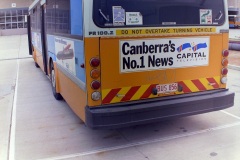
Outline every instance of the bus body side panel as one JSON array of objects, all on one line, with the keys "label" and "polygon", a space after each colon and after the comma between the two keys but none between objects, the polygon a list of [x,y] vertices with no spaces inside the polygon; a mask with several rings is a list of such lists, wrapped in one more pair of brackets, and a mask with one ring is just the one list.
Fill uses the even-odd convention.
[{"label": "bus body side panel", "polygon": [[85,69],[80,66],[85,63],[84,52],[84,44],[83,40],[75,39],[52,35],[48,34],[47,36],[48,50],[49,62],[53,61],[56,74],[56,91],[61,94],[66,101],[74,112],[85,122],[85,107],[87,103],[86,82]]},{"label": "bus body side panel", "polygon": [[34,60],[35,63],[36,61],[36,47],[34,47],[34,45],[31,41],[32,49],[33,49],[32,56]]},{"label": "bus body side panel", "polygon": [[64,98],[70,107],[81,119],[81,120],[85,121],[85,107],[87,104],[87,95],[85,91],[83,90],[75,83],[64,73],[58,69],[57,69],[56,73],[57,71],[58,78],[57,76],[60,92],[61,94]]},{"label": "bus body side panel", "polygon": [[38,64],[42,71],[46,71],[45,70],[43,59],[43,55],[42,52],[36,44],[35,45],[33,44],[34,51],[32,56],[33,56],[34,61]]},{"label": "bus body side panel", "polygon": [[32,32],[32,42],[34,49],[33,57],[35,62],[39,65],[42,70],[44,71],[44,65],[42,51],[42,46],[41,33],[37,32]]},{"label": "bus body side panel", "polygon": [[44,71],[44,66],[42,53],[37,49],[35,47],[36,53],[36,61],[34,61],[38,64],[42,71]]}]

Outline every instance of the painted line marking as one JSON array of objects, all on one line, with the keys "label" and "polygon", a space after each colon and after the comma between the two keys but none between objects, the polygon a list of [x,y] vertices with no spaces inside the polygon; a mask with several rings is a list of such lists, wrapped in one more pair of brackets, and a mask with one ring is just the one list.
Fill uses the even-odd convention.
[{"label": "painted line marking", "polygon": [[222,110],[221,111],[221,112],[226,114],[239,120],[240,120],[240,117],[237,116],[226,111]]},{"label": "painted line marking", "polygon": [[172,136],[167,137],[163,138],[150,140],[133,143],[131,143],[124,145],[114,146],[116,147],[102,148],[102,149],[85,152],[73,154],[60,156],[47,158],[43,159],[37,159],[40,160],[61,160],[71,158],[79,158],[85,156],[96,154],[104,152],[112,151],[116,150],[129,148],[131,147],[135,147],[148,144],[160,142],[171,140],[192,136],[209,132],[220,130],[233,127],[236,126],[240,126],[240,122],[235,122],[237,123],[228,124],[212,128],[196,131],[188,133]]},{"label": "painted line marking", "polygon": [[11,160],[15,160],[15,147],[16,125],[16,110],[17,98],[18,88],[19,72],[19,60],[17,60],[17,71],[16,82],[14,95],[13,104],[11,120],[10,136],[9,143],[9,150],[8,159]]},{"label": "painted line marking", "polygon": [[14,60],[25,59],[29,59],[33,57],[20,57],[18,58],[14,58],[4,59],[0,59],[0,61]]}]

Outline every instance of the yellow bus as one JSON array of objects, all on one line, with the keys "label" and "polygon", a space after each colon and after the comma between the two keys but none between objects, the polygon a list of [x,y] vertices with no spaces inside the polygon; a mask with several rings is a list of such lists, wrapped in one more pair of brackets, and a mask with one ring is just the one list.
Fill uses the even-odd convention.
[{"label": "yellow bus", "polygon": [[29,48],[37,67],[40,67],[51,80],[53,93],[56,99],[64,99],[76,114],[91,128],[116,128],[154,122],[167,119],[192,115],[225,109],[234,105],[234,93],[227,89],[228,59],[228,35],[229,29],[227,9],[227,0],[177,0],[173,1],[151,0],[36,0],[29,8],[28,26]]}]

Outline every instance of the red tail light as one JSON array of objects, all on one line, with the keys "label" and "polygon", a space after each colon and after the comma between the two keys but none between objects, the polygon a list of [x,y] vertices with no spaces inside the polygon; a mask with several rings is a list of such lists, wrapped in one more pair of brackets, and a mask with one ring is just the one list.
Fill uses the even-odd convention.
[{"label": "red tail light", "polygon": [[98,67],[100,64],[100,60],[99,59],[95,57],[96,58],[92,58],[90,61],[91,66],[94,67]]},{"label": "red tail light", "polygon": [[100,88],[101,84],[99,81],[95,80],[93,81],[92,81],[91,85],[92,89],[97,90]]},{"label": "red tail light", "polygon": [[229,51],[227,50],[223,50],[222,55],[224,56],[222,57],[227,57],[229,55]]},{"label": "red tail light", "polygon": [[222,75],[227,75],[228,73],[228,69],[227,68],[223,68],[222,71]]}]

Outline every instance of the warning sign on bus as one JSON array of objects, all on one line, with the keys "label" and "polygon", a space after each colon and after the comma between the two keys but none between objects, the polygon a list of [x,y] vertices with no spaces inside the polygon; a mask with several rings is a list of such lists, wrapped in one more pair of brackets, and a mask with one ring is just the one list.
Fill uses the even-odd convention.
[{"label": "warning sign on bus", "polygon": [[207,66],[209,63],[209,37],[204,37],[200,38],[189,38],[153,39],[129,40],[120,40],[120,61],[121,67],[120,72],[124,73],[129,72],[136,72],[150,70],[155,70],[171,68],[179,68],[199,66]]},{"label": "warning sign on bus", "polygon": [[116,30],[116,35],[124,35],[122,36],[129,35],[157,35],[174,34],[184,34],[201,33],[214,33],[216,32],[216,28],[214,27],[200,27],[198,28],[160,28],[142,29],[124,29]]},{"label": "warning sign on bus", "polygon": [[200,24],[212,24],[212,10],[210,9],[200,9]]}]

